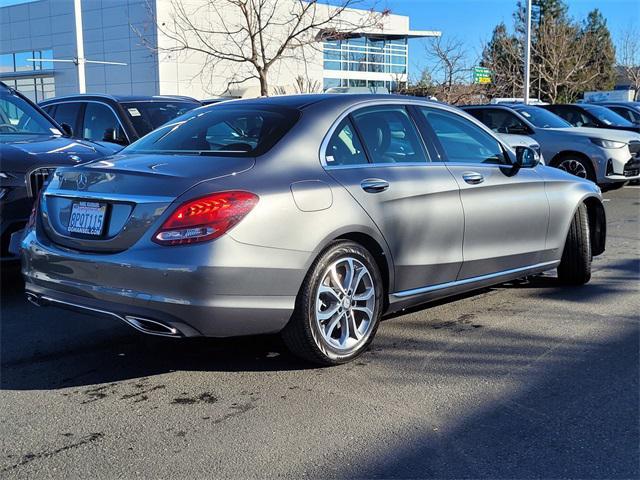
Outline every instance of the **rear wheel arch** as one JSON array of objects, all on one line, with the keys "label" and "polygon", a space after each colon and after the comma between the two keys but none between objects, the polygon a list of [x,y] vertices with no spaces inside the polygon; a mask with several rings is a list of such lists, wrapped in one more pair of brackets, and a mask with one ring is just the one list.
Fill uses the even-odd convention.
[{"label": "rear wheel arch", "polygon": [[333,240],[335,241],[344,240],[354,241],[366,248],[375,260],[383,282],[384,294],[383,298],[385,311],[388,305],[388,294],[390,291],[390,284],[392,271],[390,269],[390,265],[388,261],[388,257],[379,242],[372,237],[364,233],[358,232],[352,232],[341,235]]}]

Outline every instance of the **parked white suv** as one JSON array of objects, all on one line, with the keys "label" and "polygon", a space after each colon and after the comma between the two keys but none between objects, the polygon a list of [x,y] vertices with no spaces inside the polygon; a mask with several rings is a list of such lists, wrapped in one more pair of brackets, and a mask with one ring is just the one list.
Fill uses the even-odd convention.
[{"label": "parked white suv", "polygon": [[461,108],[498,133],[506,133],[530,136],[538,142],[547,165],[556,167],[578,176],[595,182],[605,190],[609,190],[621,187],[628,181],[640,179],[640,134],[634,132],[596,128],[574,127],[558,116],[542,108],[523,104],[495,105],[465,106]]}]

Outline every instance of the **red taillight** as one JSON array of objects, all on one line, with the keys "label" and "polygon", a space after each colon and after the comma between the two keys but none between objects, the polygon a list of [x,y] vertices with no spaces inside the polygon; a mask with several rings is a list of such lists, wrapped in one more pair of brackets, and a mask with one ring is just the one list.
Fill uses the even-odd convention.
[{"label": "red taillight", "polygon": [[38,209],[40,201],[40,194],[38,194],[35,199],[33,205],[31,213],[25,228],[25,230],[30,230],[35,226],[37,213],[38,213]]},{"label": "red taillight", "polygon": [[167,219],[159,230],[154,234],[153,241],[162,245],[179,245],[205,241],[218,238],[242,220],[254,207],[258,201],[258,196],[249,192],[239,191],[229,191],[209,195],[187,202],[178,207]]}]

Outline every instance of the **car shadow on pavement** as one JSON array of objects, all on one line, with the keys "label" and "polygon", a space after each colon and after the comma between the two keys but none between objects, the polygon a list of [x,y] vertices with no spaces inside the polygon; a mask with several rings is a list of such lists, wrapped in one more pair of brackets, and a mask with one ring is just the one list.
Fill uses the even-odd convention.
[{"label": "car shadow on pavement", "polygon": [[[174,339],[144,335],[111,319],[99,318],[53,308],[39,308],[26,303],[19,274],[3,276],[0,347],[0,389],[30,390],[35,389],[53,389],[113,382],[144,377],[175,371],[282,371],[317,368],[290,355],[277,335],[221,339],[198,338],[192,339]],[[536,295],[571,301],[580,301],[587,291],[591,298],[616,293],[615,282],[593,283],[583,287],[567,288],[560,285],[555,276],[543,275],[490,288],[483,289],[423,305],[387,316],[385,320],[440,305],[508,288],[537,290]],[[609,266],[627,275],[633,273],[638,266],[637,260],[631,260]]]},{"label": "car shadow on pavement", "polygon": [[[500,372],[500,363],[482,365],[475,362],[483,358],[472,351],[458,352],[461,356],[442,358],[443,363],[462,367],[456,373],[462,381],[472,382],[470,375],[477,374],[479,385],[484,385],[488,380],[508,382],[515,373],[516,380],[511,394],[501,395],[477,408],[461,410],[454,421],[439,425],[423,418],[395,437],[374,440],[367,448],[375,454],[347,462],[329,462],[305,473],[307,477],[387,479],[416,478],[640,478],[640,456],[638,451],[640,390],[637,373],[638,357],[638,323],[627,322],[624,328],[595,342],[562,345],[552,352],[537,358],[520,349],[501,353],[507,361],[510,353],[522,358],[523,362],[518,370],[514,364]],[[430,376],[432,370],[425,370],[420,377]]]},{"label": "car shadow on pavement", "polygon": [[36,307],[26,302],[20,277],[17,273],[3,275],[1,294],[0,333],[0,389],[30,390],[35,389],[52,389],[112,382],[149,376],[178,370],[197,371],[263,371],[308,369],[314,367],[290,356],[278,336],[272,335],[223,339],[201,338],[177,339],[141,334],[125,324],[106,318],[101,318],[49,307]]}]

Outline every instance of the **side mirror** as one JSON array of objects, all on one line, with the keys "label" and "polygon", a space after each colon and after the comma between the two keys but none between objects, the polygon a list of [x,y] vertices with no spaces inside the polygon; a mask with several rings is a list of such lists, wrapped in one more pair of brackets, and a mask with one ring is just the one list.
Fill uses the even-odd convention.
[{"label": "side mirror", "polygon": [[118,136],[118,132],[116,129],[112,128],[107,128],[104,133],[103,140],[103,141],[122,145],[126,145],[126,141],[125,139]]},{"label": "side mirror", "polygon": [[71,137],[73,136],[73,130],[71,126],[69,124],[65,123],[61,123],[60,125],[65,135]]},{"label": "side mirror", "polygon": [[533,149],[529,147],[523,146],[517,146],[516,149],[516,166],[523,168],[533,168],[537,166],[540,162],[540,157],[538,153]]}]

